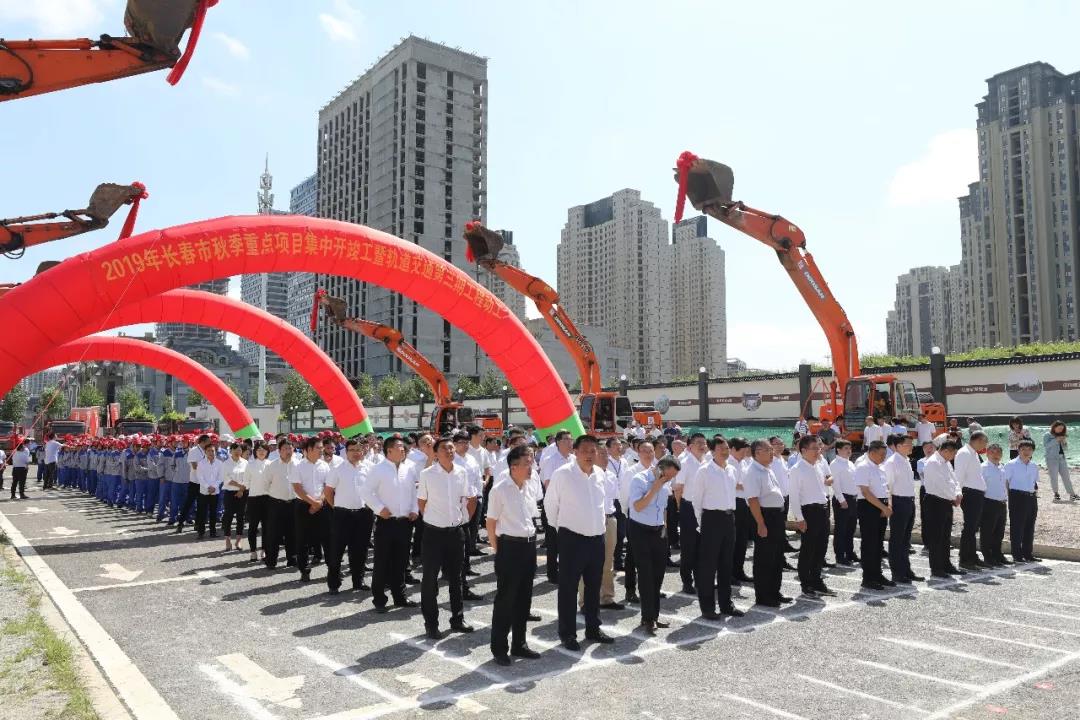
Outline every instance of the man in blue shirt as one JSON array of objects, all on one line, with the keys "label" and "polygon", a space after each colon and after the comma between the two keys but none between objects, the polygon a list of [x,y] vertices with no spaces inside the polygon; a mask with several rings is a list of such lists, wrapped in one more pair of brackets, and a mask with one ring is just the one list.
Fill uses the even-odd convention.
[{"label": "man in blue shirt", "polygon": [[672,492],[670,484],[682,467],[673,457],[664,457],[652,468],[634,476],[630,483],[628,498],[629,502],[629,515],[628,532],[637,568],[638,580],[638,590],[641,606],[641,627],[647,634],[655,634],[656,628],[666,628],[669,624],[659,620],[659,603],[661,589],[667,564],[667,544],[665,536],[665,517],[669,498]]},{"label": "man in blue shirt", "polygon": [[1033,440],[1023,439],[1018,446],[1019,456],[1006,464],[1004,473],[1008,491],[1008,504],[1010,524],[1011,551],[1015,562],[1041,562],[1033,556],[1033,541],[1035,520],[1037,516],[1037,504],[1036,485],[1038,478],[1038,467],[1032,460],[1035,447]]}]

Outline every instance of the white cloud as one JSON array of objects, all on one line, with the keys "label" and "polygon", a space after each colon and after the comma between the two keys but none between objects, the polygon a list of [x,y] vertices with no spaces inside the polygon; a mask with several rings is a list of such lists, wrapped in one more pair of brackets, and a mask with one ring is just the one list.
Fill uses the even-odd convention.
[{"label": "white cloud", "polygon": [[956,198],[967,193],[967,185],[978,179],[978,159],[976,130],[972,129],[957,129],[939,133],[932,138],[922,156],[900,167],[896,172],[889,186],[888,195],[889,204],[894,207],[912,207],[946,201],[955,202]]},{"label": "white cloud", "polygon": [[321,25],[329,38],[334,41],[353,42],[357,41],[357,26],[363,21],[363,16],[352,4],[349,0],[333,0],[333,13],[320,13],[318,17]]},{"label": "white cloud", "polygon": [[237,95],[239,91],[237,87],[221,80],[215,77],[207,76],[202,79],[204,86],[217,94],[230,97]]},{"label": "white cloud", "polygon": [[237,39],[222,32],[215,32],[214,37],[218,39],[225,47],[228,52],[234,57],[244,60],[250,59],[250,50],[244,43]]},{"label": "white cloud", "polygon": [[[33,24],[36,36],[48,38],[61,38],[81,34],[95,37],[110,30],[118,35],[122,35],[122,14],[115,0],[0,0],[0,22],[7,25],[23,22]],[[106,23],[105,9],[114,10],[116,15]]]}]

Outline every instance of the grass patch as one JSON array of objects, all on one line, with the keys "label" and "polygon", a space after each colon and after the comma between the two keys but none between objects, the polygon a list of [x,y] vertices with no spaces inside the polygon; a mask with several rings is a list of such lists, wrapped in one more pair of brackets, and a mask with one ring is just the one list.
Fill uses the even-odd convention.
[{"label": "grass patch", "polygon": [[25,691],[32,692],[44,689],[60,691],[67,699],[66,704],[57,717],[66,720],[99,720],[98,716],[79,678],[71,645],[57,634],[46,622],[38,609],[42,597],[28,576],[12,568],[4,561],[0,574],[4,581],[16,587],[26,600],[28,613],[20,619],[7,621],[0,630],[0,636],[19,636],[28,642],[28,646],[0,669],[0,678],[7,676],[14,665],[30,657],[39,658],[47,673],[47,678],[26,678],[30,683]]}]

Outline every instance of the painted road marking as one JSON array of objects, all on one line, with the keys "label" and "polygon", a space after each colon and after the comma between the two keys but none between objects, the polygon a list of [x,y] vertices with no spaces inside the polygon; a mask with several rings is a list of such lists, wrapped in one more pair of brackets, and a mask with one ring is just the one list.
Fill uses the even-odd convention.
[{"label": "painted road marking", "polygon": [[839,685],[817,678],[800,674],[796,674],[796,676],[808,682],[829,688],[832,690],[845,693],[900,709],[926,714],[931,711],[884,698]]},{"label": "painted road marking", "polygon": [[1080,604],[1072,603],[1067,603],[1036,599],[1032,599],[1031,601],[1037,603],[1049,605],[1076,609],[1080,609]]},{"label": "painted road marking", "polygon": [[1018,607],[1013,607],[1009,610],[1035,615],[1069,620],[1080,621],[1080,615],[1074,615],[1059,613],[1055,613],[1032,610]]},{"label": "painted road marking", "polygon": [[978,633],[971,632],[942,626],[935,626],[935,630],[947,632],[1009,644],[1039,650],[1063,654],[1068,654],[1073,651],[1046,646],[1038,644],[1019,641]]},{"label": "painted road marking", "polygon": [[81,533],[77,530],[72,530],[65,527],[58,527],[50,531],[54,534],[31,538],[26,538],[27,542],[37,542],[60,539],[77,535],[79,539],[87,537],[113,536],[113,537],[132,534],[129,530],[125,529],[116,530],[108,532],[94,533]]},{"label": "painted road marking", "polygon": [[53,528],[49,533],[55,536],[70,536],[78,534],[80,532],[78,530],[70,529],[63,526],[59,526]]},{"label": "painted road marking", "polygon": [[139,587],[160,584],[196,580],[206,580],[214,582],[221,582],[221,575],[215,571],[211,570],[200,570],[191,575],[184,575],[176,577],[151,580],[138,581],[121,584],[114,584],[84,587],[71,589],[71,593],[78,593],[125,588]]},{"label": "painted road marking", "polygon": [[[441,659],[458,665],[471,672],[477,673],[494,683],[508,683],[506,679],[497,673],[485,668],[481,664],[472,662],[463,657],[451,655],[437,647],[438,643],[433,643],[427,640],[414,638],[398,633],[389,633],[397,641],[410,644],[436,656]],[[427,690],[431,688],[423,688]]]},{"label": "painted road marking", "polygon": [[262,700],[293,709],[299,709],[302,705],[302,701],[296,697],[296,693],[304,683],[304,676],[300,675],[278,678],[267,671],[244,654],[236,653],[216,657],[217,661],[243,681],[242,692],[253,699]]},{"label": "painted road marking", "polygon": [[878,636],[879,640],[914,649],[923,650],[996,666],[1020,670],[1027,670],[1027,668],[1006,662],[994,660],[967,653],[960,651],[933,645],[928,643],[884,637]]},{"label": "painted road marking", "polygon": [[1055,633],[1068,636],[1076,637],[1080,637],[1080,632],[1073,632],[1042,626],[1007,621],[993,618],[979,616],[975,616],[971,619],[987,622],[995,623],[1018,628],[1038,630]]},{"label": "painted road marking", "polygon": [[[407,685],[415,691],[420,693],[427,692],[441,685],[430,678],[416,674],[396,675],[395,679]],[[458,708],[471,714],[479,714],[489,709],[487,707],[467,697],[462,697],[455,704]]]},{"label": "painted road marking", "polygon": [[89,611],[84,607],[10,520],[0,513],[0,526],[24,561],[36,577],[73,630],[87,648],[137,720],[179,720],[179,718],[154,687]]},{"label": "painted road marking", "polygon": [[218,685],[220,691],[232,699],[255,720],[278,720],[278,717],[269,711],[255,699],[248,695],[242,686],[225,676],[217,666],[202,664],[198,668]]},{"label": "painted road marking", "polygon": [[855,662],[884,671],[916,678],[974,692],[983,690],[984,686],[949,680],[899,668],[894,667],[883,663],[859,659],[855,659]]},{"label": "painted road marking", "polygon": [[99,565],[105,572],[97,576],[108,579],[119,580],[123,582],[129,582],[140,576],[144,572],[141,570],[128,570],[122,565],[115,563]]},{"label": "painted road marking", "polygon": [[777,708],[740,696],[721,692],[719,695],[730,700],[741,703],[772,714],[778,717],[786,718],[790,720],[806,720],[805,717]]},{"label": "painted road marking", "polygon": [[387,690],[363,677],[362,671],[354,666],[350,667],[335,661],[320,652],[300,645],[296,650],[317,664],[330,670],[335,674],[381,697],[386,701],[385,706],[381,705],[382,710],[366,709],[369,714],[364,717],[373,717],[404,709],[413,709],[420,706],[419,702],[398,695]]}]

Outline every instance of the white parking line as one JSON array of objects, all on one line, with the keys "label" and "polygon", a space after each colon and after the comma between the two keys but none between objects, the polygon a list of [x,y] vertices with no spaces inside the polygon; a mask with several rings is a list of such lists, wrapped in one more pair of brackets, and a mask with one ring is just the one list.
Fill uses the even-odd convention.
[{"label": "white parking line", "polygon": [[772,714],[778,717],[786,718],[790,720],[808,720],[802,716],[777,708],[740,696],[722,692],[721,691],[720,696],[733,701],[741,703]]},{"label": "white parking line", "polygon": [[92,533],[77,533],[69,535],[52,535],[29,538],[25,538],[27,542],[37,542],[58,540],[67,541],[78,540],[89,537],[114,536],[129,536],[135,533],[126,529],[121,529],[108,532]]},{"label": "white parking line", "polygon": [[191,575],[184,575],[176,577],[141,581],[135,581],[127,583],[119,583],[107,585],[92,586],[70,589],[74,593],[91,592],[96,591],[136,587],[194,580],[205,580],[209,579],[220,578],[220,574],[212,570],[201,570]]},{"label": "white parking line", "polygon": [[949,680],[895,667],[882,663],[860,659],[856,659],[855,662],[884,671],[916,678],[974,692],[981,691],[984,686]]},{"label": "white parking line", "polygon": [[972,619],[985,622],[989,622],[1014,627],[1025,629],[1039,630],[1074,637],[1080,637],[1080,632],[1074,632],[1041,626],[1014,622],[980,616],[974,616]]},{"label": "white parking line", "polygon": [[879,640],[914,649],[923,650],[996,666],[1020,670],[1028,670],[1021,666],[1006,662],[994,660],[967,653],[922,642],[878,636]]},{"label": "white parking line", "polygon": [[494,684],[509,683],[507,679],[495,672],[483,667],[482,664],[472,662],[463,657],[452,655],[438,647],[439,642],[414,638],[398,633],[389,633],[397,641],[410,644],[443,660],[456,664],[471,672],[480,674]]},{"label": "white parking line", "polygon": [[1041,616],[1078,621],[1080,621],[1080,615],[1072,615],[1068,614],[1039,611],[1016,607],[1011,607],[1010,610],[1023,613]]},{"label": "white parking line", "polygon": [[363,677],[360,670],[337,662],[318,651],[299,645],[296,650],[317,664],[330,670],[354,684],[377,695],[387,701],[385,711],[374,714],[367,715],[367,717],[377,717],[382,714],[404,709],[413,709],[421,706],[418,701],[402,697],[385,689]]},{"label": "white parking line", "polygon": [[218,666],[203,664],[199,666],[200,670],[217,684],[220,691],[232,699],[255,720],[277,720],[278,717],[266,709],[256,700],[248,695],[240,685],[222,674]]},{"label": "white parking line", "polygon": [[989,640],[1002,643],[1062,654],[1069,654],[1072,650],[1065,650],[1044,645],[1013,640],[1005,638],[940,626],[935,626],[935,630]]},{"label": "white parking line", "polygon": [[1047,605],[1063,607],[1076,609],[1080,609],[1080,604],[1072,603],[1067,603],[1044,600],[1036,599],[1032,598],[1031,601],[1033,602]]},{"label": "white parking line", "polygon": [[846,693],[858,697],[890,706],[896,708],[924,714],[929,713],[930,711],[856,690],[852,688],[839,685],[817,678],[800,674],[796,674],[796,676],[808,682],[822,686],[838,692]]}]

